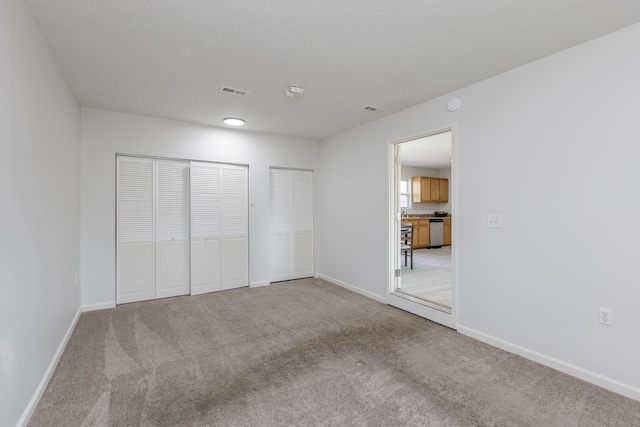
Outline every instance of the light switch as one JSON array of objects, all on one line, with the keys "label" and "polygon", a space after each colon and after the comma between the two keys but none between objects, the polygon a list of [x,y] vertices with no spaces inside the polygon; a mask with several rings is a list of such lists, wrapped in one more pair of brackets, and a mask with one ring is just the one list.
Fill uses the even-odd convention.
[{"label": "light switch", "polygon": [[493,214],[489,214],[488,217],[488,227],[491,228],[501,228],[501,215]]}]

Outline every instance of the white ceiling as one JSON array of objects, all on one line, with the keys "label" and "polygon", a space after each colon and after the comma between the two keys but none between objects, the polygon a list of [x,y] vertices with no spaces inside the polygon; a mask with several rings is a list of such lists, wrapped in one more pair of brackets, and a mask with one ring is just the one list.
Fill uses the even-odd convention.
[{"label": "white ceiling", "polygon": [[[54,52],[81,105],[218,126],[225,116],[245,117],[247,130],[320,139],[425,101],[604,34],[640,21],[640,0],[482,0],[277,0],[25,0]],[[251,92],[245,98],[218,92],[221,84]],[[300,85],[306,91],[293,99],[283,92],[291,85]],[[370,112],[361,109],[371,105],[383,111]]]},{"label": "white ceiling", "polygon": [[452,146],[451,141],[451,131],[441,133],[423,138],[413,140],[400,144],[400,157],[402,166],[410,166],[423,167],[441,170],[442,169],[451,169]]}]

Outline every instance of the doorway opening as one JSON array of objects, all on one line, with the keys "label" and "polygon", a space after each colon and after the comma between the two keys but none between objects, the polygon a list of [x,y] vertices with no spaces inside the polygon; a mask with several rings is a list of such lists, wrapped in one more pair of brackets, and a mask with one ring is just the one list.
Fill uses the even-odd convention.
[{"label": "doorway opening", "polygon": [[390,260],[392,267],[387,301],[391,304],[451,327],[456,327],[455,309],[454,240],[455,198],[454,149],[454,128],[447,128],[392,144],[393,164],[392,189],[390,193],[392,244]]}]

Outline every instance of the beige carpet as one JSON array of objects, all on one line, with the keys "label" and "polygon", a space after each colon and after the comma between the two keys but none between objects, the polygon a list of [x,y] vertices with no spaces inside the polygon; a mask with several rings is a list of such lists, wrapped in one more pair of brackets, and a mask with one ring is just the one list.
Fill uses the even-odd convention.
[{"label": "beige carpet", "polygon": [[438,325],[314,278],[253,289],[244,288],[194,297],[180,297],[126,305],[111,309],[83,314],[29,425],[35,426],[259,426],[290,425],[441,426],[640,426],[640,402],[634,401],[476,341]]}]

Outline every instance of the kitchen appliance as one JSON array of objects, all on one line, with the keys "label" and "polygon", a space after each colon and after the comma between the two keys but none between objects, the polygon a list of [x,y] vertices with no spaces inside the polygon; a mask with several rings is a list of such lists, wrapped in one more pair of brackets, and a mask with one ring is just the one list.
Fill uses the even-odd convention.
[{"label": "kitchen appliance", "polygon": [[437,218],[431,218],[430,221],[430,247],[434,248],[438,248],[442,247],[444,234],[443,231],[443,219]]}]

